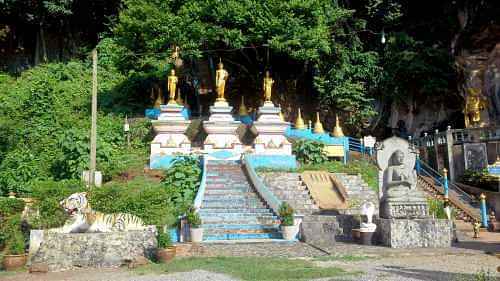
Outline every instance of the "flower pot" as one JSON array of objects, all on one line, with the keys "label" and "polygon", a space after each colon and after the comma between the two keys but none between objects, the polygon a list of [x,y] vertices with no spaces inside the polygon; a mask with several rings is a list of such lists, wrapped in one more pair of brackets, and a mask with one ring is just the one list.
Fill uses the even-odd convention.
[{"label": "flower pot", "polygon": [[4,255],[2,263],[3,268],[8,271],[17,269],[22,267],[26,264],[28,255],[27,254],[24,254],[20,255]]},{"label": "flower pot", "polygon": [[375,232],[362,232],[364,231],[360,232],[360,236],[361,244],[366,245],[372,245],[372,241],[374,233]]},{"label": "flower pot", "polygon": [[361,238],[360,230],[358,229],[352,229],[351,231],[353,240],[355,241],[359,241]]},{"label": "flower pot", "polygon": [[283,239],[288,240],[294,240],[297,234],[297,229],[298,229],[296,225],[292,225],[294,226],[281,226],[282,233]]},{"label": "flower pot", "polygon": [[171,246],[171,247],[157,249],[156,256],[157,254],[157,259],[159,262],[166,263],[170,262],[175,256],[176,254],[176,248],[175,246]]},{"label": "flower pot", "polygon": [[203,238],[203,228],[190,228],[190,234],[191,242],[197,243],[202,242]]}]

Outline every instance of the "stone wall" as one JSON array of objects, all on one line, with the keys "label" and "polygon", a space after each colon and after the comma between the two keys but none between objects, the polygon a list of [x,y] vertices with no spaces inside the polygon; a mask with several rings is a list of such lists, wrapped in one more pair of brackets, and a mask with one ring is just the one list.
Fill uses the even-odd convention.
[{"label": "stone wall", "polygon": [[440,219],[377,219],[374,221],[377,225],[377,235],[378,239],[384,246],[388,246],[394,248],[426,248],[449,247],[451,246],[452,236],[452,226],[450,220]]},{"label": "stone wall", "polygon": [[58,271],[71,269],[77,267],[113,267],[120,266],[141,257],[152,258],[157,247],[156,232],[156,228],[152,226],[143,231],[114,232],[102,233],[53,233],[41,230],[32,230],[30,236],[30,264],[44,264],[48,266],[49,271]]},{"label": "stone wall", "polygon": [[339,227],[339,223],[337,221],[337,217],[333,215],[309,215],[304,218],[301,224],[301,240],[307,243],[318,247],[329,246],[334,246],[336,241],[335,237],[343,232]]}]

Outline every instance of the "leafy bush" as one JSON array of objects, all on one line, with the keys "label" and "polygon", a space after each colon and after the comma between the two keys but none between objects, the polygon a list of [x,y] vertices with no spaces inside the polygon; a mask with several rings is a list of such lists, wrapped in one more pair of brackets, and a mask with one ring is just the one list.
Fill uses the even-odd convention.
[{"label": "leafy bush", "polygon": [[[430,216],[432,216],[438,219],[447,219],[446,212],[445,214],[444,207],[444,202],[440,200],[432,198],[433,199],[428,199],[428,204],[429,212]],[[453,209],[452,208],[451,217],[455,217],[455,213]]]},{"label": "leafy bush", "polygon": [[150,181],[142,177],[137,177],[133,180],[125,183],[112,183],[100,188],[95,188],[89,191],[87,195],[92,209],[105,213],[129,213],[138,216],[143,220],[145,224],[152,225],[172,225],[175,221],[174,211],[175,207],[171,202],[170,193],[159,183]]},{"label": "leafy bush", "polygon": [[23,254],[25,251],[25,244],[26,238],[22,231],[23,229],[23,224],[21,218],[21,214],[18,213],[10,216],[4,219],[0,225],[0,243],[5,249],[6,254],[14,255]]},{"label": "leafy bush", "polygon": [[325,145],[322,143],[306,140],[298,140],[293,143],[293,151],[297,158],[297,160],[303,164],[320,164],[328,160],[328,159],[324,150]]},{"label": "leafy bush", "polygon": [[196,228],[200,227],[202,223],[201,218],[194,208],[190,208],[186,214],[186,218],[191,228]]},{"label": "leafy bush", "polygon": [[47,229],[62,226],[68,218],[68,215],[60,205],[60,201],[63,200],[72,194],[77,192],[81,192],[86,189],[80,181],[74,180],[55,181],[49,180],[51,181],[40,181],[33,183],[33,192],[32,196],[35,200],[33,207],[38,213],[37,217],[29,218],[29,221],[33,228],[40,229]]},{"label": "leafy bush", "polygon": [[294,224],[294,211],[293,209],[288,203],[284,202],[280,205],[279,211],[279,215],[281,220],[281,225],[284,226],[293,226]]},{"label": "leafy bush", "polygon": [[4,217],[9,217],[7,216],[13,215],[17,213],[21,213],[24,209],[25,204],[23,200],[15,198],[9,198],[4,197],[0,198],[0,219]]},{"label": "leafy bush", "polygon": [[166,170],[165,177],[162,181],[170,196],[171,204],[177,206],[177,215],[182,215],[192,204],[194,200],[201,181],[201,171],[199,159],[197,157],[183,156],[175,160],[170,167]]},{"label": "leafy bush", "polygon": [[164,232],[160,231],[157,236],[158,248],[166,248],[172,246],[172,243],[170,235],[168,232]]}]

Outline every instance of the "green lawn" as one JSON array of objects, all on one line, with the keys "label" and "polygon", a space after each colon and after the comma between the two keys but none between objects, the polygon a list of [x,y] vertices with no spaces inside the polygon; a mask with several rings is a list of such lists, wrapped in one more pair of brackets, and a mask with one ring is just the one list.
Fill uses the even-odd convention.
[{"label": "green lawn", "polygon": [[160,273],[185,272],[200,269],[214,272],[227,274],[233,277],[245,280],[265,281],[284,280],[308,280],[317,278],[336,277],[356,274],[358,273],[347,272],[339,268],[331,267],[315,267],[311,261],[281,258],[259,257],[213,257],[207,258],[195,257],[193,258],[176,258],[171,263],[165,264],[153,264],[135,269],[135,272],[139,274]]},{"label": "green lawn", "polygon": [[350,161],[345,165],[340,161],[329,161],[321,164],[309,165],[302,165],[299,170],[299,172],[310,170],[321,170],[335,173],[360,174],[365,182],[375,191],[378,192],[378,170],[376,165],[366,160],[354,160]]}]

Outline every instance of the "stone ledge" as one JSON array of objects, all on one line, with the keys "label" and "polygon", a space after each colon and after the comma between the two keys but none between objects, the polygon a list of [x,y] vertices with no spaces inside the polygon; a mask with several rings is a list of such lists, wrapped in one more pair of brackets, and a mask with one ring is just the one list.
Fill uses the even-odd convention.
[{"label": "stone ledge", "polygon": [[32,230],[30,234],[30,264],[46,264],[49,271],[60,271],[74,268],[89,267],[117,267],[131,262],[141,257],[152,258],[157,247],[156,229],[153,225],[142,231],[115,232],[99,233],[55,233],[42,230]]},{"label": "stone ledge", "polygon": [[374,221],[377,225],[377,235],[381,243],[385,246],[393,248],[427,248],[450,247],[452,240],[452,225],[451,221],[444,219],[433,219],[429,218],[427,219],[375,219]]}]

